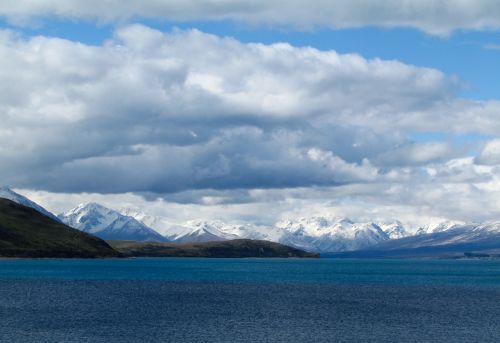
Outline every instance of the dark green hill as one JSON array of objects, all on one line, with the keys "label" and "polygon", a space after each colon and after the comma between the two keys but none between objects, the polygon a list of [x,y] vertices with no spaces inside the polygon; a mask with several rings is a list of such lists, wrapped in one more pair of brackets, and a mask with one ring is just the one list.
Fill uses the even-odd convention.
[{"label": "dark green hill", "polygon": [[238,239],[238,240],[183,244],[175,243],[139,242],[131,241],[107,241],[110,245],[125,256],[130,257],[214,257],[235,258],[258,257],[266,258],[273,257],[291,257],[304,258],[319,257],[319,254],[311,253],[277,243],[259,240]]},{"label": "dark green hill", "polygon": [[20,205],[9,200],[0,198],[0,257],[105,257],[116,257],[121,255],[104,241],[98,238],[69,227],[46,216],[31,208]]}]

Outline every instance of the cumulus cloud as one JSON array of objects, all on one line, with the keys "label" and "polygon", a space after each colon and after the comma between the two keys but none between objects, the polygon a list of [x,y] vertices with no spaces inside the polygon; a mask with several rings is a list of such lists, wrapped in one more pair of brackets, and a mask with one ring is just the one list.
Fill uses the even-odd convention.
[{"label": "cumulus cloud", "polygon": [[[379,175],[379,167],[388,163],[387,150],[400,151],[391,158],[391,164],[410,158],[409,164],[425,163],[453,155],[453,149],[445,145],[410,143],[405,137],[404,131],[419,125],[421,129],[447,129],[449,118],[457,117],[457,130],[471,128],[467,120],[472,117],[478,120],[477,130],[490,130],[499,123],[480,104],[465,103],[466,112],[451,112],[446,104],[453,109],[456,81],[436,70],[411,66],[394,61],[367,60],[357,55],[340,55],[333,51],[322,52],[312,48],[298,48],[285,44],[243,44],[233,39],[205,34],[196,30],[176,31],[166,34],[138,24],[119,29],[113,38],[101,46],[91,46],[55,38],[37,37],[26,40],[6,31],[0,35],[0,61],[5,68],[1,76],[0,106],[3,125],[0,133],[2,166],[0,174],[7,183],[62,192],[90,191],[112,193],[129,191],[167,193],[193,189],[276,188],[310,186],[323,186],[372,181]],[[434,121],[427,123],[421,117],[432,116]]]},{"label": "cumulus cloud", "polygon": [[354,0],[344,1],[316,0],[312,2],[305,2],[301,0],[288,0],[285,6],[282,1],[257,0],[252,1],[242,0],[171,0],[167,1],[149,0],[75,0],[71,1],[45,0],[32,1],[28,0],[5,1],[0,4],[0,14],[17,23],[25,23],[33,18],[57,16],[55,17],[98,20],[110,22],[135,17],[153,18],[174,21],[199,21],[230,20],[252,24],[261,24],[306,29],[322,26],[337,28],[346,28],[368,26],[397,27],[413,27],[433,34],[444,35],[458,29],[496,29],[500,27],[500,3],[490,0],[417,0]]},{"label": "cumulus cloud", "polygon": [[413,143],[396,146],[392,149],[380,154],[377,158],[377,164],[387,166],[402,166],[425,165],[434,162],[447,160],[461,152],[455,148],[448,142],[442,142]]},{"label": "cumulus cloud", "polygon": [[500,139],[494,139],[487,142],[484,146],[482,150],[477,157],[475,161],[479,164],[490,165],[500,165]]},{"label": "cumulus cloud", "polygon": [[[349,213],[378,215],[409,214],[408,206],[414,208],[413,216],[426,211],[436,217],[460,215],[475,218],[472,210],[459,210],[463,206],[476,210],[496,196],[500,188],[496,140],[488,143],[475,159],[464,147],[446,140],[414,142],[406,137],[417,132],[439,132],[458,135],[471,133],[495,136],[500,131],[499,102],[467,100],[459,97],[460,81],[437,70],[390,61],[282,44],[244,44],[234,39],[209,35],[196,30],[177,30],[165,33],[140,25],[120,27],[102,46],[92,46],[61,39],[44,37],[25,38],[12,31],[0,31],[0,120],[0,180],[18,188],[44,190],[56,208],[69,202],[57,200],[52,192],[69,193],[68,199],[97,198],[108,204],[114,201],[125,203],[138,202],[136,194],[156,212],[163,211],[175,217],[247,218],[271,223],[285,213],[335,207]],[[491,218],[498,213],[491,207],[479,216]]]}]

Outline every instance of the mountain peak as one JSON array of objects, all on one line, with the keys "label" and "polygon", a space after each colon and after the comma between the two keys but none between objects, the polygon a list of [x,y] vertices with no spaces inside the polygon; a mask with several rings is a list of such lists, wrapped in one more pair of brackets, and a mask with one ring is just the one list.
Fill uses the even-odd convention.
[{"label": "mountain peak", "polygon": [[15,197],[24,197],[12,190],[12,188],[5,186],[1,186],[0,189],[0,197],[8,199],[8,196]]},{"label": "mountain peak", "polygon": [[89,202],[91,203],[81,204],[74,208],[59,216],[63,222],[70,226],[85,232],[93,234],[101,238],[109,240],[125,240],[154,241],[165,242],[166,240],[163,236],[141,222],[132,217],[124,215],[116,211],[95,202]]},{"label": "mountain peak", "polygon": [[101,210],[103,209],[108,210],[113,210],[95,202],[90,202],[88,203],[84,203],[79,205],[77,208],[89,210]]},{"label": "mountain peak", "polygon": [[60,215],[60,216],[64,216],[66,217],[74,215],[84,215],[90,213],[107,213],[114,212],[118,213],[117,211],[113,210],[95,202],[90,202],[88,203],[82,203],[77,206],[74,208]]}]

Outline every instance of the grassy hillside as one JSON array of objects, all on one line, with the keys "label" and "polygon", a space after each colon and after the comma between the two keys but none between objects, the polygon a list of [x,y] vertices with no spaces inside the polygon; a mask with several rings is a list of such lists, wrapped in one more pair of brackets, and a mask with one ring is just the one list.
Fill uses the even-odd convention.
[{"label": "grassy hillside", "polygon": [[63,224],[43,215],[36,211],[28,207],[23,206],[6,199],[0,199],[0,257],[108,257],[119,256],[119,254],[104,241],[98,238],[69,227]]},{"label": "grassy hillside", "polygon": [[266,241],[242,239],[236,240],[200,243],[178,244],[180,243],[163,243],[145,242],[123,241],[107,241],[110,245],[125,256],[148,257],[219,257],[232,258],[255,257],[298,257],[302,258],[319,257],[319,254],[310,253],[280,244]]}]

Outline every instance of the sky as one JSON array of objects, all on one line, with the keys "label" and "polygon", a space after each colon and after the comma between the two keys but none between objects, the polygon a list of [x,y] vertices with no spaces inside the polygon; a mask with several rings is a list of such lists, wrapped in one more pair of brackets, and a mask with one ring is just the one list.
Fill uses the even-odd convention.
[{"label": "sky", "polygon": [[199,0],[88,1],[22,0],[0,3],[0,180],[58,214],[81,203],[95,201],[115,209],[131,208],[178,223],[194,218],[271,225],[278,220],[319,215],[348,217],[361,221],[399,220],[413,226],[444,220],[480,222],[500,219],[500,82],[500,3],[492,0],[411,0],[289,1],[285,7],[279,1]]}]

